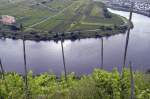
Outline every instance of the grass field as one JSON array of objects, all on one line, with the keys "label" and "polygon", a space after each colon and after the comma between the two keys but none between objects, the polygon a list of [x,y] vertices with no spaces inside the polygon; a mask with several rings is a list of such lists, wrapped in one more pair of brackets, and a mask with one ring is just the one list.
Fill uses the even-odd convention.
[{"label": "grass field", "polygon": [[[15,17],[17,21],[17,23],[21,23],[26,27],[28,27],[32,25],[45,19],[50,16],[52,16],[58,13],[60,9],[59,9],[56,11],[51,10],[47,8],[48,7],[42,5],[41,2],[44,0],[31,0],[33,1],[29,0],[14,0],[11,2],[9,2],[9,0],[5,0],[0,1],[0,14],[3,15],[10,15]],[[50,5],[49,6],[53,5],[53,2],[57,2],[59,4],[54,4],[57,5],[56,8],[57,9],[57,6],[60,6],[63,4],[59,3],[60,2],[62,1],[58,0],[54,0],[54,1],[50,1],[46,3]],[[60,8],[62,9],[66,7],[66,5],[62,7]],[[67,0],[68,2],[69,3],[73,2],[68,0]],[[55,9],[55,7],[52,8]],[[52,4],[50,3],[52,2]],[[15,1],[17,2],[14,2]]]},{"label": "grass field", "polygon": [[[103,26],[110,27],[112,28],[115,25],[119,26],[124,24],[124,22],[121,17],[115,14],[110,13],[109,11],[105,11],[106,9],[104,4],[103,3],[90,0],[0,0],[0,15],[7,15],[14,16],[16,19],[16,24],[22,24],[24,28],[24,32],[39,31],[44,31],[39,33],[43,33],[45,32],[50,33],[62,33],[78,31],[89,30],[93,30],[98,29]],[[1,30],[6,29],[10,30],[9,26],[5,26],[1,24],[0,23],[0,28]],[[112,17],[108,18],[104,15],[107,14]]]}]

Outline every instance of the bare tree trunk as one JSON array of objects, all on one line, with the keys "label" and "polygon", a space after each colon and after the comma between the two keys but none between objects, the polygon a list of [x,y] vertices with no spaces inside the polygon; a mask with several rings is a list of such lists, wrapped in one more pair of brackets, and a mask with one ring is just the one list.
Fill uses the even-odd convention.
[{"label": "bare tree trunk", "polygon": [[63,62],[65,75],[65,79],[67,82],[67,75],[66,64],[65,59],[64,50],[63,41],[61,39],[61,43],[62,53]]},{"label": "bare tree trunk", "polygon": [[[127,32],[126,40],[125,49],[124,56],[122,69],[121,76],[121,81],[124,77],[124,70],[126,63],[126,59],[127,55],[128,45],[130,37],[131,21],[132,19],[133,10],[133,6],[134,6],[132,2],[132,5],[130,9],[129,23],[129,26]],[[125,99],[124,92],[123,94],[124,90],[123,85],[121,87],[121,99]]]},{"label": "bare tree trunk", "polygon": [[[0,79],[4,80],[5,78],[4,71],[1,60],[0,58],[0,66],[1,70],[0,75]],[[4,99],[4,97],[0,95],[0,99]],[[1,90],[0,93],[1,95]]]},{"label": "bare tree trunk", "polygon": [[[129,26],[127,32],[126,41],[125,48],[124,57],[122,70],[121,77],[121,79],[123,79],[124,73],[124,69],[126,64],[126,60],[128,47],[130,36],[131,23],[133,10],[133,3],[130,9],[129,23]],[[121,92],[121,98],[124,99],[124,97],[123,93],[124,89],[122,87]]]},{"label": "bare tree trunk", "polygon": [[4,79],[5,79],[4,69],[0,58],[0,62],[1,74],[2,75],[1,78]]},{"label": "bare tree trunk", "polygon": [[104,47],[103,42],[103,38],[101,38],[101,45],[102,43],[101,48],[101,69],[105,68],[103,66],[103,62],[104,50],[103,51]]},{"label": "bare tree trunk", "polygon": [[129,99],[134,99],[135,98],[134,95],[134,80],[132,68],[132,63],[130,61],[130,69],[131,81],[131,98]]},{"label": "bare tree trunk", "polygon": [[23,51],[24,65],[24,71],[25,75],[24,79],[25,85],[25,98],[28,99],[29,99],[29,95],[28,86],[28,76],[27,78],[28,72],[27,68],[26,55],[26,50],[25,41],[25,37],[23,31],[23,27],[24,29],[23,24],[20,24],[20,29],[22,33],[23,43]]},{"label": "bare tree trunk", "polygon": [[[1,77],[4,82],[6,89],[7,92],[9,92],[8,86],[6,82],[5,76],[5,72],[3,67],[1,59],[0,60],[0,65],[2,76]],[[1,99],[1,98],[4,99],[2,95],[0,98]],[[10,97],[9,96],[9,98],[10,98]]]},{"label": "bare tree trunk", "polygon": [[125,49],[124,56],[123,69],[126,65],[126,60],[127,54],[128,46],[130,35],[130,29],[128,29],[126,40]]},{"label": "bare tree trunk", "polygon": [[23,48],[24,62],[24,68],[25,72],[24,70],[25,74],[25,79],[24,77],[25,85],[25,93],[26,99],[29,99],[28,86],[28,79],[27,74],[28,74],[26,60],[26,52],[25,41],[23,37]]},{"label": "bare tree trunk", "polygon": [[133,5],[134,7],[133,3],[130,9],[129,23],[129,25],[126,38],[125,50],[124,54],[123,67],[124,68],[126,64],[126,60],[128,47],[130,36],[131,23],[133,11]]}]

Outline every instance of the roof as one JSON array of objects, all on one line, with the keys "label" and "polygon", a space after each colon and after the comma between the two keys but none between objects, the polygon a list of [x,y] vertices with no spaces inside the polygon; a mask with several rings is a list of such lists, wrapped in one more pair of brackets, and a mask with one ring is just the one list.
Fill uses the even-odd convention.
[{"label": "roof", "polygon": [[15,17],[7,15],[2,15],[0,21],[2,23],[6,25],[13,25],[11,24],[16,23]]}]

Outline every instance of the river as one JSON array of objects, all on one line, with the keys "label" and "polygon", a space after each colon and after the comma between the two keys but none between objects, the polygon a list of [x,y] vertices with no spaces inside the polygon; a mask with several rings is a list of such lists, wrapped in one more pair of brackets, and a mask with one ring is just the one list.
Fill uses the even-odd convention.
[{"label": "river", "polygon": [[[73,72],[74,72],[79,75],[82,74],[88,74],[92,72],[94,68],[100,68],[101,60],[101,39],[89,38],[91,39],[83,39],[74,41],[66,40],[64,43],[64,48],[66,63],[66,68],[68,73]],[[45,72],[54,72],[55,74],[60,75],[64,70],[61,49],[61,43],[59,42],[57,43],[53,41],[43,41],[39,42],[31,41],[26,41],[27,66],[28,70],[32,70],[34,74],[39,74]],[[134,70],[145,71],[150,68],[150,18],[147,17],[142,15],[137,14],[133,13],[133,19],[134,29],[131,30],[127,57],[127,64],[131,61],[132,61]],[[1,56],[3,66],[6,72],[17,72],[23,74],[24,72],[24,67],[23,62],[24,64],[23,55],[23,47],[22,40],[1,39],[0,42],[0,58]],[[118,34],[120,35],[115,35],[108,38],[103,38],[104,40],[104,69],[111,71],[114,68],[118,68],[120,71],[123,63],[123,56],[125,44],[126,34]],[[112,12],[128,18],[129,16],[129,12],[118,11],[110,9],[108,9]]]}]

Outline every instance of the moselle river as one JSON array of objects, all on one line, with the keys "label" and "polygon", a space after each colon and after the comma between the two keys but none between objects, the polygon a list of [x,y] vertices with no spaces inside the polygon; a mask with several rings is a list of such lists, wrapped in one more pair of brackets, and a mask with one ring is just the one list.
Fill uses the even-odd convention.
[{"label": "moselle river", "polygon": [[[64,47],[66,63],[66,68],[68,73],[70,72],[74,72],[79,75],[82,74],[87,74],[92,72],[94,68],[100,68],[101,60],[101,39],[98,39],[93,38],[89,39],[83,39],[74,41],[66,40],[64,43]],[[26,41],[27,66],[28,70],[32,70],[34,74],[39,74],[45,72],[53,72],[58,75],[60,75],[64,70],[62,56],[61,47],[61,43],[59,42],[57,43],[53,41],[43,41],[39,42],[31,41]],[[127,57],[127,64],[131,61],[132,61],[134,70],[145,71],[150,68],[150,18],[147,17],[142,15],[137,14],[133,13],[133,19],[134,29],[131,30]],[[24,64],[23,55],[23,45],[22,40],[14,40],[8,39],[2,40],[1,38],[0,43],[0,58],[1,56],[3,66],[6,72],[17,72],[23,74],[24,74],[24,67],[23,62]],[[123,57],[125,45],[126,34],[120,34],[118,35],[112,36],[108,38],[103,38],[104,40],[104,69],[111,71],[115,67],[119,69],[120,70],[122,66],[123,62]],[[129,17],[129,12],[118,11],[110,9],[108,9],[112,12],[118,14],[127,18]]]}]

